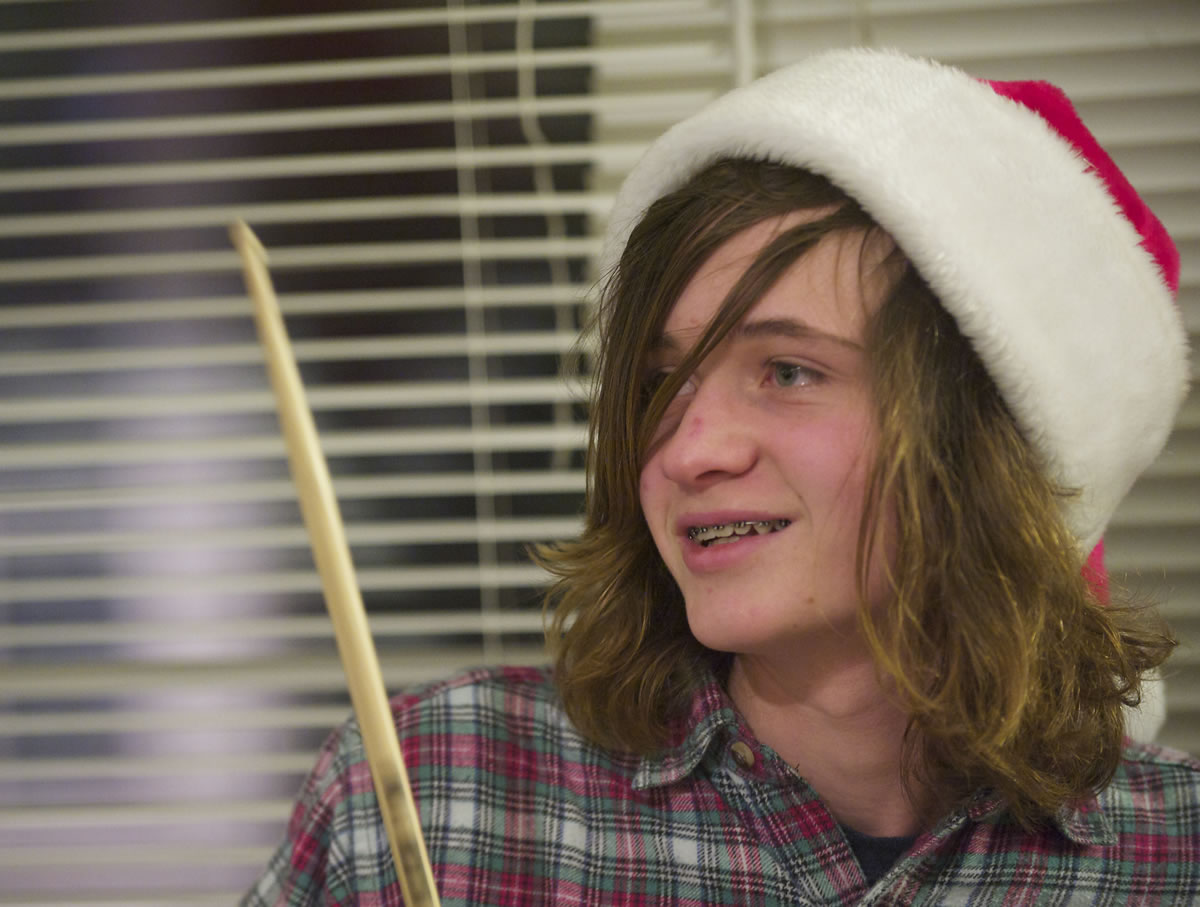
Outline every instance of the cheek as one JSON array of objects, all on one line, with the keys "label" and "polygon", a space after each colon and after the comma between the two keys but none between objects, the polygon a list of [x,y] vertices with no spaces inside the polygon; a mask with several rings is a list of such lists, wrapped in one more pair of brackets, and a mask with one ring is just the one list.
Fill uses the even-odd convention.
[{"label": "cheek", "polygon": [[639,499],[643,513],[649,519],[649,511],[653,497],[653,480],[650,476],[649,473],[653,465],[652,457],[642,469],[639,475]]},{"label": "cheek", "polygon": [[649,530],[656,551],[660,559],[678,580],[677,570],[680,553],[670,522],[670,483],[655,464],[655,457],[650,457],[639,478],[639,498],[643,518]]},{"label": "cheek", "polygon": [[789,462],[787,469],[790,481],[805,509],[813,532],[810,568],[820,561],[826,570],[837,563],[840,576],[852,577],[857,556],[859,532],[868,477],[875,458],[874,433],[859,419],[831,418],[818,427],[810,425],[807,430],[787,439]]},{"label": "cheek", "polygon": [[782,453],[789,463],[789,471],[795,480],[803,484],[807,491],[856,514],[861,511],[862,495],[876,452],[874,432],[858,418],[840,418],[835,416],[814,424],[809,424],[796,428],[785,437]]},{"label": "cheek", "polygon": [[670,402],[655,426],[647,446],[647,466],[654,456],[674,435],[681,423],[686,406],[686,398],[679,394]]},{"label": "cheek", "polygon": [[655,466],[655,459],[652,455],[643,468],[639,477],[639,500],[642,514],[654,537],[657,545],[659,541],[659,526],[662,522],[664,502],[663,497],[663,480],[659,471]]},{"label": "cheek", "polygon": [[[830,525],[838,535],[837,545],[852,574],[858,555],[860,529],[864,511],[866,490],[878,455],[876,435],[871,424],[860,422],[847,426],[842,436],[845,443],[840,448],[840,478],[828,501]],[[885,502],[875,510],[872,528],[875,532],[868,571],[866,595],[870,603],[877,607],[886,603],[891,597],[889,575],[895,562],[896,516],[895,507]],[[829,477],[833,478],[839,469],[831,459]]]}]

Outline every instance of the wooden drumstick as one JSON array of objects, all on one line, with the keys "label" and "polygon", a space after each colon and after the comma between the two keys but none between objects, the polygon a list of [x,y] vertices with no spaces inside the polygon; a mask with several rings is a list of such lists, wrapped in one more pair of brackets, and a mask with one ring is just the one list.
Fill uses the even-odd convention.
[{"label": "wooden drumstick", "polygon": [[241,255],[247,289],[254,302],[256,322],[276,400],[291,469],[342,662],[403,895],[407,907],[438,907],[439,899],[378,662],[332,484],[266,264],[266,249],[246,224],[239,220],[229,228],[233,244]]}]

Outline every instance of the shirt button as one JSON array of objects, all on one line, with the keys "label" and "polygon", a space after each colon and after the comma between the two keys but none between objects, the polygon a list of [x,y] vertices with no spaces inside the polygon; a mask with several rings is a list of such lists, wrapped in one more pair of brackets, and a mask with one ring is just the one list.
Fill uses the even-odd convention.
[{"label": "shirt button", "polygon": [[733,759],[740,768],[747,770],[753,767],[755,762],[755,758],[754,753],[750,746],[741,740],[733,742],[730,748]]}]

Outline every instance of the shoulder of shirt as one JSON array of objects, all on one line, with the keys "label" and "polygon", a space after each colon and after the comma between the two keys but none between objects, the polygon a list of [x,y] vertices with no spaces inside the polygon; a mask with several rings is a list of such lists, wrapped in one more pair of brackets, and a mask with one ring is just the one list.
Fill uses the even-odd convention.
[{"label": "shoulder of shirt", "polygon": [[1101,795],[1105,810],[1110,816],[1128,811],[1140,819],[1148,816],[1150,812],[1159,812],[1164,821],[1178,827],[1191,826],[1190,833],[1200,834],[1200,760],[1184,752],[1160,745],[1127,741],[1122,753],[1122,759],[1112,782]]},{"label": "shoulder of shirt", "polygon": [[553,682],[551,668],[544,666],[488,666],[468,669],[463,672],[415,686],[390,698],[393,713],[400,716],[409,711],[423,707],[427,703],[436,703],[444,701],[501,701],[508,706],[523,703],[528,707],[538,709],[558,707],[558,694]]},{"label": "shoulder of shirt", "polygon": [[564,726],[567,722],[549,667],[515,666],[476,667],[454,676],[420,685],[393,697],[390,704],[398,731],[403,735],[407,732],[424,733],[441,724],[461,729],[474,724],[484,734],[502,724],[504,733],[522,735],[522,731],[543,730]]},{"label": "shoulder of shirt", "polygon": [[[485,741],[501,741],[572,763],[607,764],[610,769],[633,772],[625,763],[637,760],[629,755],[609,752],[589,742],[576,730],[565,713],[549,667],[501,666],[476,668],[442,679],[419,685],[391,697],[389,704],[407,758],[412,749],[422,750],[436,739],[453,739],[460,745],[483,746]],[[358,725],[352,718],[333,735],[343,764],[364,759]]]},{"label": "shoulder of shirt", "polygon": [[1127,740],[1122,752],[1122,769],[1136,775],[1144,775],[1148,773],[1160,773],[1170,775],[1193,785],[1200,782],[1200,760],[1188,753],[1162,745]]}]

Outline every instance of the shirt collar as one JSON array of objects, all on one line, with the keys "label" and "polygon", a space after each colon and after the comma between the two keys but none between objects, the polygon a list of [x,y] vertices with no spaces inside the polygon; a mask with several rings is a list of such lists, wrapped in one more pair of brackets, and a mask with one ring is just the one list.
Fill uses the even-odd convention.
[{"label": "shirt collar", "polygon": [[633,782],[634,788],[639,790],[672,784],[690,775],[700,763],[718,739],[723,739],[736,732],[738,721],[736,710],[716,678],[710,675],[693,692],[690,706],[685,716],[672,725],[668,745],[656,754],[641,758]]},{"label": "shirt collar", "polygon": [[[710,674],[693,692],[689,710],[683,718],[672,725],[668,745],[656,754],[640,759],[633,783],[634,788],[640,790],[673,784],[690,775],[716,743],[745,733],[736,709],[716,678]],[[1116,843],[1116,834],[1097,797],[1093,796],[1075,806],[1062,808],[1050,823],[1067,839],[1080,846],[1108,846]],[[1006,811],[1004,800],[987,791],[980,791],[957,815],[973,822],[997,821]]]},{"label": "shirt collar", "polygon": [[[1117,843],[1117,837],[1110,821],[1096,796],[1092,796],[1078,804],[1061,808],[1049,824],[1073,843],[1082,846],[1109,846]],[[977,823],[1000,820],[1008,809],[1002,799],[991,792],[984,791],[977,794],[968,804],[965,811],[965,818]]]},{"label": "shirt collar", "polygon": [[1102,808],[1099,799],[1094,796],[1072,808],[1064,807],[1056,817],[1056,823],[1061,832],[1074,843],[1081,845],[1112,846],[1119,841],[1110,820]]}]

